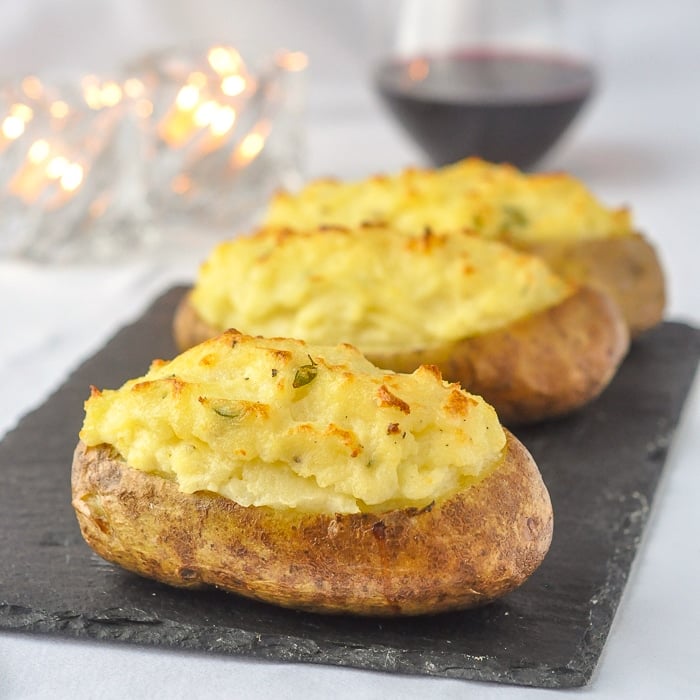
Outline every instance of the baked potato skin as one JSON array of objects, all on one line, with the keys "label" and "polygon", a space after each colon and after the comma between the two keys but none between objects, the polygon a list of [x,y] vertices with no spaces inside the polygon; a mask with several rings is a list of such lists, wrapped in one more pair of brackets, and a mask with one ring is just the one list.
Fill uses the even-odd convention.
[{"label": "baked potato skin", "polygon": [[555,272],[567,279],[603,290],[617,303],[628,326],[631,337],[635,338],[659,323],[662,319],[666,302],[665,278],[658,256],[653,246],[640,233],[606,239],[596,239],[574,242],[559,242],[555,241],[530,244],[522,249],[543,258]]},{"label": "baked potato skin", "polygon": [[[399,353],[385,354],[366,353],[367,358],[375,365],[399,372],[412,372],[423,363],[437,366],[446,380],[458,382],[469,392],[480,395],[495,408],[502,423],[513,426],[541,421],[569,413],[595,398],[610,382],[629,347],[629,335],[625,321],[616,304],[603,292],[583,286],[559,304],[524,318],[502,329],[435,348],[407,350]],[[202,320],[185,294],[179,305],[174,318],[174,334],[178,347],[183,350],[221,332]]]},{"label": "baked potato skin", "polygon": [[524,318],[502,329],[463,340],[436,350],[416,350],[389,356],[368,355],[368,359],[379,366],[387,366],[398,372],[409,372],[421,364],[435,364],[446,380],[459,382],[468,391],[480,395],[495,408],[502,423],[514,425],[541,421],[570,413],[597,397],[611,380],[628,351],[629,337],[625,322],[618,308],[606,294],[592,288],[582,287],[559,304]]},{"label": "baked potato skin", "polygon": [[532,457],[517,439],[508,433],[505,457],[490,473],[455,496],[422,509],[410,508],[377,514],[306,514],[261,507],[244,507],[213,493],[183,494],[173,482],[128,467],[108,445],[87,448],[81,441],[75,451],[72,472],[73,505],[85,540],[100,556],[133,572],[177,587],[198,588],[210,586],[281,606],[320,613],[383,616],[417,615],[478,606],[501,596],[523,583],[541,563],[551,543],[553,520],[550,498]]},{"label": "baked potato skin", "polygon": [[226,329],[218,329],[203,319],[190,301],[190,292],[186,292],[177,305],[173,319],[173,335],[177,349],[182,352],[210,338],[217,336]]}]

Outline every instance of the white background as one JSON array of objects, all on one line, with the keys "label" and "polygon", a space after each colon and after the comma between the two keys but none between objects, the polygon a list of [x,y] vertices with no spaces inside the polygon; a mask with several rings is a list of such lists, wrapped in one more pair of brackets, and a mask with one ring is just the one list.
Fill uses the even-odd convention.
[{"label": "white background", "polygon": [[[368,88],[363,57],[367,29],[360,3],[316,0],[196,1],[3,0],[0,4],[0,74],[12,77],[27,74],[110,72],[144,51],[168,45],[227,40],[253,52],[284,46],[306,51],[311,59],[308,85],[307,174],[354,178],[419,162],[419,155],[386,118]],[[696,269],[700,251],[700,4],[693,0],[658,3],[647,0],[588,2],[599,38],[598,55],[604,78],[601,91],[578,125],[547,161],[547,168],[571,170],[609,204],[630,204],[639,228],[657,244],[669,279],[669,317],[700,324],[700,289]],[[282,664],[0,633],[0,698],[243,697],[272,698],[426,698],[550,698],[560,693],[447,680],[409,677],[305,665]],[[700,493],[700,395],[696,382],[672,450],[643,542],[594,680],[589,688],[560,694],[603,698],[690,698],[700,690],[700,615],[696,591],[700,589],[700,558],[696,506]],[[75,366],[101,346],[124,323],[137,317],[155,296],[174,282],[191,280],[203,250],[157,265],[144,261],[110,267],[55,268],[0,260],[0,434],[11,428],[22,414],[41,403]]]}]

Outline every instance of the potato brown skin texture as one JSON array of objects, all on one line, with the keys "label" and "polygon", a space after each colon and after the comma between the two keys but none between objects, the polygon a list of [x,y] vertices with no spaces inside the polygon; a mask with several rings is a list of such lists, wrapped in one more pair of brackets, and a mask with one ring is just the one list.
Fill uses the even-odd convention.
[{"label": "potato brown skin texture", "polygon": [[454,496],[423,509],[409,508],[374,514],[312,514],[261,507],[243,507],[226,498],[207,492],[183,494],[174,482],[130,468],[108,445],[87,448],[81,441],[75,450],[72,472],[73,505],[85,540],[100,556],[137,574],[179,587],[198,588],[210,586],[276,605],[319,613],[388,616],[429,614],[482,605],[520,586],[541,563],[551,543],[553,520],[550,498],[533,459],[520,442],[508,432],[505,458],[487,475]]},{"label": "potato brown skin texture", "polygon": [[558,274],[567,279],[603,290],[617,303],[628,326],[631,338],[635,338],[656,325],[662,320],[666,302],[665,278],[658,256],[653,246],[640,234],[634,234],[607,239],[582,241],[572,243],[553,241],[521,246],[522,250],[540,257]]},{"label": "potato brown skin texture", "polygon": [[[399,372],[412,372],[422,364],[437,366],[446,380],[460,383],[465,390],[481,396],[495,408],[502,423],[510,426],[538,422],[570,413],[597,397],[611,380],[630,347],[627,326],[619,309],[605,293],[588,287],[580,287],[570,296],[557,305],[526,317],[504,328],[438,347],[413,349],[391,354],[365,353],[374,365]],[[202,320],[185,294],[176,311],[173,325],[176,344],[183,350],[221,332]]]},{"label": "potato brown skin texture", "polygon": [[627,327],[618,308],[606,294],[591,288],[582,287],[559,304],[519,320],[502,329],[463,340],[441,348],[409,351],[389,356],[366,355],[375,365],[388,367],[399,372],[410,372],[421,364],[432,364],[438,367],[445,379],[458,382],[468,391],[481,396],[495,408],[502,423],[510,426],[537,422],[571,413],[597,397],[609,383],[626,354],[629,346]]},{"label": "potato brown skin texture", "polygon": [[203,319],[190,301],[190,293],[188,292],[182,298],[178,304],[173,319],[173,335],[177,349],[182,352],[222,333],[225,329],[218,329]]}]

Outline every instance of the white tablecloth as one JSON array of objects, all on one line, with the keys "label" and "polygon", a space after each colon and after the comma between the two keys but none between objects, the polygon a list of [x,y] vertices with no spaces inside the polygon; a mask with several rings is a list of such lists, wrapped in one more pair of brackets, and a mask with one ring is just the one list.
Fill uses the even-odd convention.
[{"label": "white tablecloth", "polygon": [[[127,0],[110,4],[79,1],[29,0],[0,6],[0,57],[5,76],[58,68],[82,72],[108,70],[137,53],[167,43],[221,39],[264,48],[284,45],[309,52],[308,176],[326,175],[353,178],[418,162],[419,156],[381,111],[366,85],[361,59],[364,27],[358,4],[304,0],[289,3],[217,1],[206,3]],[[700,4],[692,0],[664,4],[626,0],[590,4],[597,17],[604,82],[596,100],[545,166],[570,171],[584,180],[607,204],[630,204],[639,227],[657,244],[669,279],[668,317],[700,324],[700,289],[695,268],[700,257],[700,41]],[[0,698],[243,697],[274,698],[426,697],[525,698],[544,696],[545,691],[440,679],[411,677],[299,664],[286,664],[5,633],[0,633]],[[674,442],[643,541],[592,686],[579,692],[598,698],[688,698],[700,692],[700,606],[700,557],[696,505],[700,492],[700,390],[696,381]],[[157,265],[144,260],[112,266],[54,267],[0,260],[0,434],[8,431],[24,413],[41,403],[81,361],[100,347],[121,325],[137,317],[157,294],[175,282],[190,281],[210,242],[205,238]]]}]

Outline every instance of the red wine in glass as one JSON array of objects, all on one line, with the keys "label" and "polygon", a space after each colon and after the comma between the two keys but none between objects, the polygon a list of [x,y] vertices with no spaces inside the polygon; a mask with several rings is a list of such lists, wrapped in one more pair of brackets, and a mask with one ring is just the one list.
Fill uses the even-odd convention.
[{"label": "red wine in glass", "polygon": [[522,169],[530,169],[545,155],[572,122],[594,90],[595,74],[591,65],[562,56],[481,50],[385,62],[378,67],[375,76],[376,87],[390,110],[435,165],[440,166],[471,156],[478,156],[492,162],[509,162]]}]

